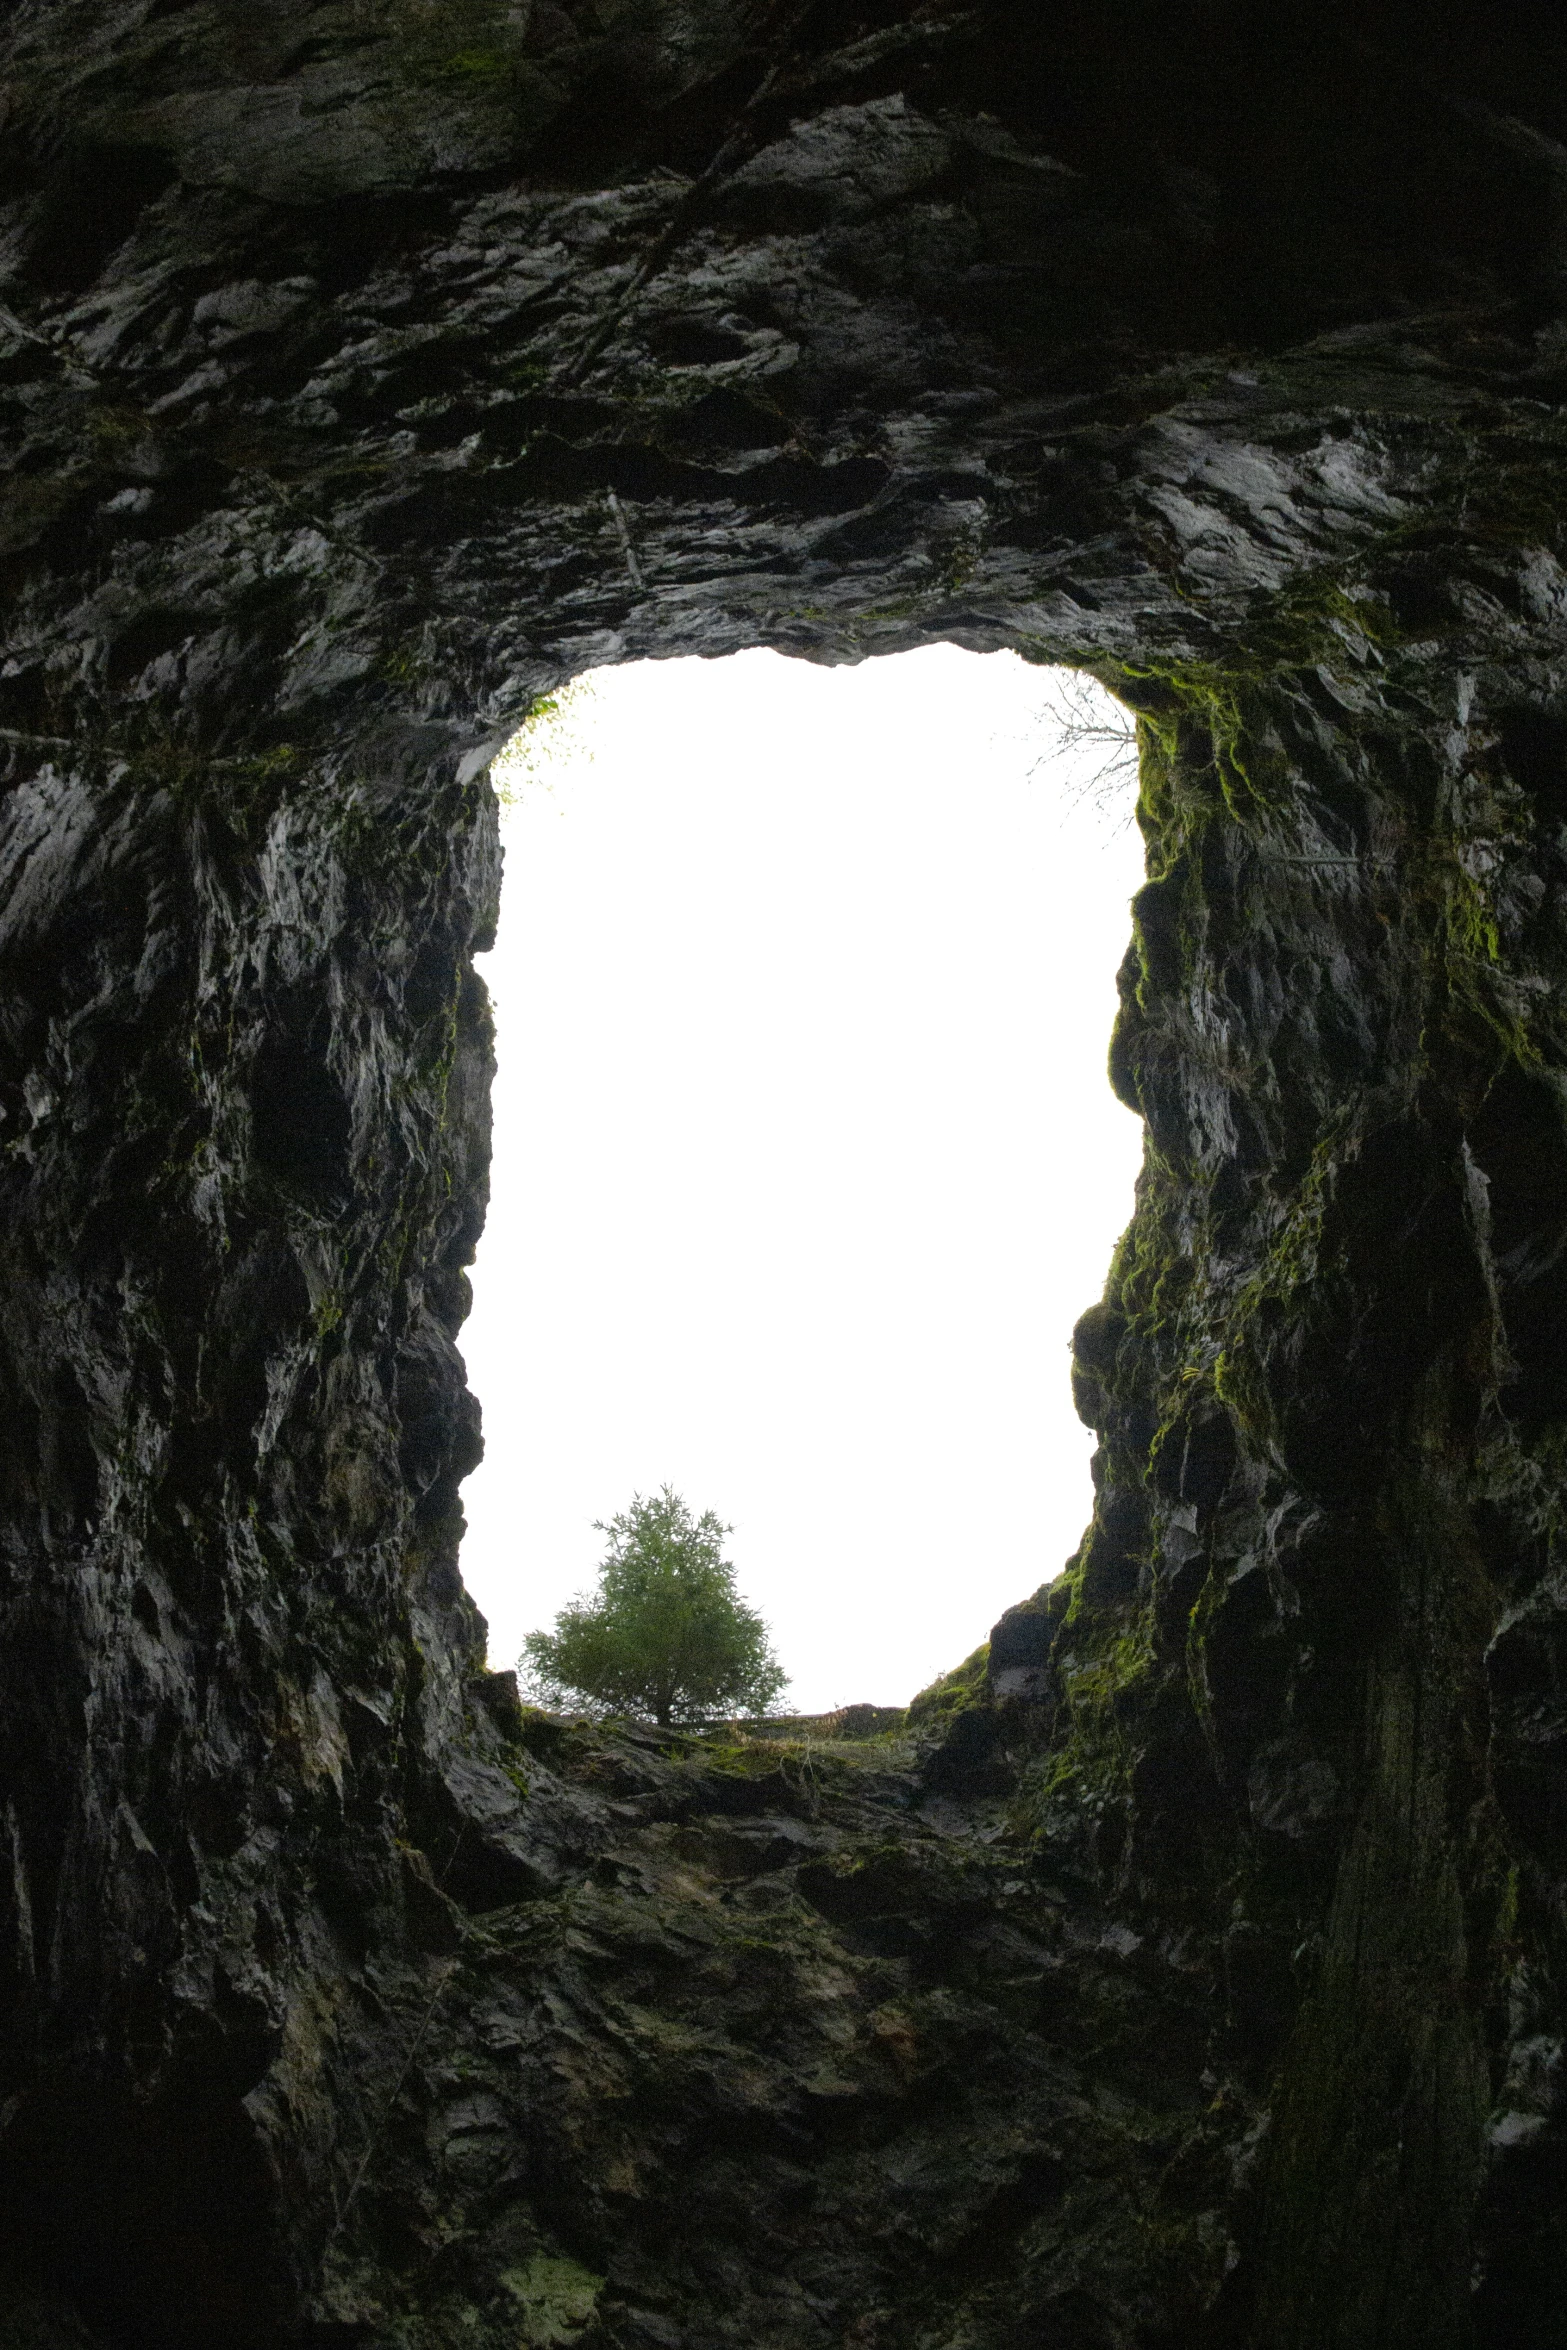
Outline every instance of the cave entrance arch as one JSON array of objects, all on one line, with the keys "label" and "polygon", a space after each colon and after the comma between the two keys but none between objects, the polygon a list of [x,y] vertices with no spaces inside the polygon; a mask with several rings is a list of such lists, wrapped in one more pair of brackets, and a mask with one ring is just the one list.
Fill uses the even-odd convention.
[{"label": "cave entrance arch", "polygon": [[[977,7],[278,6],[254,12],[74,3],[13,7],[2,26],[0,657],[0,1398],[0,2154],[7,2224],[66,2241],[75,2211],[141,2214],[135,2119],[182,2188],[189,2259],[266,2281],[268,2329],[502,2350],[572,2334],[635,2350],[1019,2340],[1311,2350],[1533,2350],[1559,2339],[1562,2223],[1562,1124],[1564,31],[1560,10],[1187,8]],[[958,1691],[940,1769],[960,1807],[1016,1728],[1027,1844],[954,1872],[898,1818],[878,1843],[784,1784],[644,1754],[540,1752],[483,1660],[456,1566],[457,1490],[476,1443],[455,1345],[484,1192],[487,1046],[471,961],[492,922],[497,867],[484,767],[539,693],[595,663],[760,645],[834,661],[936,641],[1098,669],[1141,713],[1151,845],[1113,1070],[1149,1122],[1151,1179],[1107,1298],[1080,1328],[1076,1378],[1106,1460],[1074,1601],[1012,1610],[1002,1646],[1032,1711]],[[166,2267],[119,2273],[99,2232],[100,2330],[150,2339]],[[237,2246],[188,2177],[203,2144],[256,2190]],[[806,1941],[725,1927],[781,1871]],[[126,2123],[83,2193],[75,2115],[94,2098]],[[737,1968],[720,2016],[693,2014],[723,1950]]]},{"label": "cave entrance arch", "polygon": [[1075,1549],[1092,1507],[1088,1436],[1070,1406],[1070,1329],[1097,1295],[1131,1206],[1141,1133],[1104,1076],[1130,900],[1142,878],[1133,740],[1118,708],[1012,658],[940,649],[830,670],[765,654],[600,671],[496,765],[506,862],[498,951],[480,964],[496,1007],[495,1161],[462,1353],[486,1416],[487,1458],[464,1487],[463,1570],[499,1665],[590,1580],[599,1555],[592,1520],[666,1481],[734,1519],[742,1578],[796,1675],[791,1711],[818,1714],[859,1699],[897,1707],[981,1640],[1024,1583],[1049,1580]]}]

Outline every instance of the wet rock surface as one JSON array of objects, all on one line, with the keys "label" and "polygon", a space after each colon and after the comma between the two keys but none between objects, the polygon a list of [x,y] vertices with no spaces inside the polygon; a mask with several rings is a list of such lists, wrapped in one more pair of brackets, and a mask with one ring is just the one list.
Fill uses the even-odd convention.
[{"label": "wet rock surface", "polygon": [[[1567,805],[1562,28],[1545,10],[1253,11],[655,5],[19,0],[0,29],[0,1252],[0,2328],[18,2345],[555,2342],[911,2350],[1551,2350],[1564,2327],[1562,1490],[1567,1209]],[[1076,1344],[1080,1406],[1100,1435],[1095,1520],[1079,1556],[916,1709],[912,1743],[674,1741],[553,1726],[520,1710],[459,1581],[460,1486],[480,1443],[455,1344],[485,1202],[490,1022],[474,969],[500,885],[487,757],[545,688],[592,662],[762,644],[831,661],[938,639],[1089,665],[1139,714],[1147,855],[1110,1074],[1148,1126],[1138,1213]]]}]

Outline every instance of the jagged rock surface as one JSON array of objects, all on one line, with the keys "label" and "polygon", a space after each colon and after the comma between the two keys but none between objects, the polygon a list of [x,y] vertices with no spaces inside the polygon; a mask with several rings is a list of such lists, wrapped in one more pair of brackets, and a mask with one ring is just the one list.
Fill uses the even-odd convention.
[{"label": "jagged rock surface", "polygon": [[[1567,1196],[1567,575],[1562,572],[1564,37],[1547,11],[1254,10],[686,5],[18,0],[0,34],[1,755],[0,1828],[0,2200],[10,2335],[42,2344],[482,2343],[1065,2350],[1547,2350],[1564,2336],[1562,1497]],[[933,1705],[937,1747],[822,1769],[531,1724],[493,1676],[457,1572],[458,1488],[478,1441],[453,1342],[484,1202],[489,1027],[473,969],[500,878],[485,759],[545,687],[590,662],[762,643],[832,661],[938,638],[1091,664],[1141,713],[1148,857],[1111,1073],[1149,1127],[1139,1212],[1077,1345],[1083,1408],[1102,1435],[1096,1519],[1080,1556]]]},{"label": "jagged rock surface", "polygon": [[450,1903],[402,2071],[367,2137],[352,2220],[328,2258],[322,2308],[331,2318],[395,2331],[412,2306],[420,2338],[455,2342],[542,2340],[564,2294],[580,2298],[557,2322],[610,2342],[726,2350],[762,2340],[880,2344],[953,2338],[1132,2338],[1153,2317],[1195,2315],[1222,2273],[1229,2240],[1213,2219],[1216,2171],[1228,2182],[1236,2117],[1206,2110],[1191,2069],[1206,2030],[1205,1975],[1041,1874],[1008,1822],[995,1774],[956,1788],[915,1748],[598,1734],[537,1719],[528,1727],[530,1817],[558,1872],[550,1892],[472,1917]]}]

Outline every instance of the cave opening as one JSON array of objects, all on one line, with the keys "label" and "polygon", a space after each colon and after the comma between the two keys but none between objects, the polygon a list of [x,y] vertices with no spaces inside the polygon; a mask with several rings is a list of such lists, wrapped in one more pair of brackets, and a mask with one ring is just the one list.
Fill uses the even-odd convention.
[{"label": "cave opening", "polygon": [[[1285,9],[1262,35],[1229,0],[1138,12],[943,0],[837,9],[476,0],[233,10],[23,1],[0,28],[0,532],[7,554],[0,688],[0,1388],[10,1440],[0,1464],[0,2337],[33,2350],[366,2342],[382,2350],[888,2350],[960,2342],[977,2350],[1549,2350],[1563,2340],[1567,1581],[1563,1573],[1567,919],[1562,12]],[[944,642],[1093,666],[1141,713],[1149,879],[1135,900],[1113,1075],[1149,1135],[1131,1234],[1075,1353],[1099,1483],[1073,1592],[1034,1593],[1043,1544],[1007,1561],[997,1641],[904,1746],[813,1762],[522,1712],[459,1576],[460,1487],[478,1452],[458,1341],[487,1188],[491,1027],[477,976],[499,888],[489,760],[535,698],[591,667],[755,647],[844,664]],[[989,1616],[969,1548],[948,1563],[969,1619],[940,1664]],[[498,1455],[533,1434],[491,1410]]]},{"label": "cave opening", "polygon": [[1004,1606],[1061,1569],[1091,1515],[1090,1437],[1071,1408],[1067,1360],[1072,1323],[1095,1298],[1131,1207],[1142,1125],[1111,1093],[1104,1067],[1132,895],[1142,880],[1130,724],[1103,689],[1017,658],[939,647],[831,669],[760,652],[594,672],[497,762],[507,869],[499,947],[480,964],[495,1001],[498,1057],[491,1201],[462,1347],[486,1416],[487,1460],[465,1485],[464,1577],[487,1617],[496,1666],[592,1576],[598,1518],[668,1481],[732,1522],[746,1586],[776,1629],[801,1713],[862,1701],[898,1706],[974,1647]]}]

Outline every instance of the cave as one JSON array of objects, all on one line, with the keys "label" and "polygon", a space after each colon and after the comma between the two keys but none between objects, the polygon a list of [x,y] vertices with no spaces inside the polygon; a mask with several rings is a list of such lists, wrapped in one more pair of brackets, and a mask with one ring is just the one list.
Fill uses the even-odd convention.
[{"label": "cave", "polygon": [[[0,1464],[0,2332],[21,2350],[376,2344],[428,2350],[1530,2350],[1566,2344],[1567,1586],[1556,1548],[1567,1464],[1567,583],[1561,543],[1567,343],[1567,27],[1537,0],[1512,7],[1078,0],[16,0],[0,33],[0,403],[3,413]],[[1109,1077],[1147,1130],[1136,1216],[1076,1334],[1076,1396],[1098,1439],[1094,1517],[1067,1577],[1018,1602],[931,1699],[909,1761],[816,1766],[525,1711],[460,1582],[460,1488],[481,1446],[455,1343],[485,1204],[491,1030],[477,978],[500,882],[489,762],[543,696],[592,665],[757,646],[838,663],[941,641],[1081,669],[1136,714],[1148,878],[1135,903]]]}]

